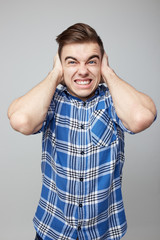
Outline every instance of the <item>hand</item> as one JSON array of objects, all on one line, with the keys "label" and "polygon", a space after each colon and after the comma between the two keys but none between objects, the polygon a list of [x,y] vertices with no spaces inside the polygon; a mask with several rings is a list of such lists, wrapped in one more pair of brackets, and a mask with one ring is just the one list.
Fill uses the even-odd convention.
[{"label": "hand", "polygon": [[115,74],[113,70],[113,69],[110,68],[107,53],[106,55],[105,51],[102,59],[101,68],[101,72],[102,78],[101,82],[105,82],[107,85],[107,81],[108,77],[109,77],[114,74]]},{"label": "hand", "polygon": [[63,70],[62,65],[58,54],[58,52],[54,58],[53,69],[54,73],[56,71],[58,74],[57,84],[63,84],[64,81],[63,76]]},{"label": "hand", "polygon": [[107,70],[105,69],[109,67],[108,57],[106,53],[104,52],[102,59],[101,68],[102,77],[104,75],[104,71]]}]

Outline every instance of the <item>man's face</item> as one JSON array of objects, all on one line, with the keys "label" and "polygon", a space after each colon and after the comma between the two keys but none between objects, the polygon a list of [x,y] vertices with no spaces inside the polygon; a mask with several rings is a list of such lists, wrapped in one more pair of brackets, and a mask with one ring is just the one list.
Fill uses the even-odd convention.
[{"label": "man's face", "polygon": [[90,43],[80,43],[68,44],[63,47],[61,54],[61,60],[64,73],[64,81],[70,94],[79,98],[84,101],[94,95],[96,89],[101,79],[101,60],[102,58],[100,48],[98,44],[96,43],[88,42]]}]

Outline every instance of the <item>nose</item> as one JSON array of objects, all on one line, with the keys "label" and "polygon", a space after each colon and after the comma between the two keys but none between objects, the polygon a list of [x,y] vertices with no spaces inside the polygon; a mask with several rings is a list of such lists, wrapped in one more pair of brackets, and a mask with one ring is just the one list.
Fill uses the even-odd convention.
[{"label": "nose", "polygon": [[89,72],[87,66],[84,64],[80,64],[82,65],[79,65],[78,69],[78,73],[79,75],[84,77],[88,75]]}]

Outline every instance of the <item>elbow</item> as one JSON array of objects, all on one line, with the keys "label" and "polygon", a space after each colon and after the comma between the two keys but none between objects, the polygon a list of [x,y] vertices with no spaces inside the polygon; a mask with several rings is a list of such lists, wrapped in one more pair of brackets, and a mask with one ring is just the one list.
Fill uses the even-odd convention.
[{"label": "elbow", "polygon": [[132,132],[137,133],[142,131],[146,129],[151,126],[151,125],[154,121],[156,116],[156,110],[155,113],[154,113],[149,110],[145,110],[144,112],[139,112],[141,113],[134,114],[132,127],[131,130]]},{"label": "elbow", "polygon": [[29,135],[32,134],[33,131],[32,130],[31,124],[28,117],[25,115],[21,113],[14,113],[10,116],[9,112],[8,115],[10,122],[11,127],[16,131],[17,131],[25,135]]}]

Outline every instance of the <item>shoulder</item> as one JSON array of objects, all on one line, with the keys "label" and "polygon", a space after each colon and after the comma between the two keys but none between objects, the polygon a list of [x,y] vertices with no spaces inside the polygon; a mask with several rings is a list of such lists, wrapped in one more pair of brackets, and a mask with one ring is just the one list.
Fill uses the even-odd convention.
[{"label": "shoulder", "polygon": [[53,96],[52,102],[53,101],[62,101],[66,96],[66,87],[60,84],[61,85],[58,85]]},{"label": "shoulder", "polygon": [[98,88],[99,93],[98,94],[101,100],[102,98],[103,100],[106,104],[107,106],[105,107],[112,105],[113,103],[111,94],[108,87],[105,83],[101,84],[100,84]]}]

